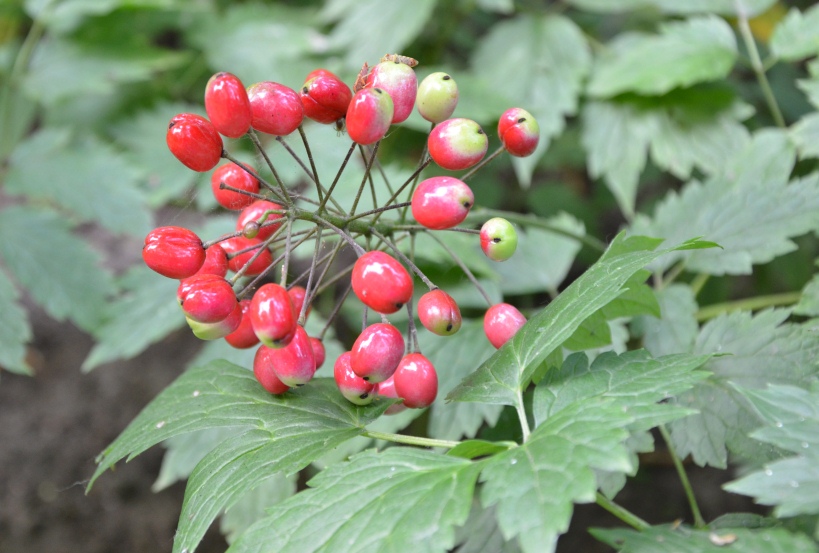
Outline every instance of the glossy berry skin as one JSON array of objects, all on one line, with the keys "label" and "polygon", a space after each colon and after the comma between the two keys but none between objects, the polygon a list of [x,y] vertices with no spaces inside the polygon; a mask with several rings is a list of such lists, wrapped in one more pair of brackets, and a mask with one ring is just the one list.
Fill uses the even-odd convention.
[{"label": "glossy berry skin", "polygon": [[204,99],[205,107],[208,117],[218,132],[223,135],[232,138],[239,138],[249,130],[252,116],[249,101],[245,87],[235,75],[225,72],[220,72],[211,77],[206,86]]},{"label": "glossy berry skin", "polygon": [[515,335],[520,328],[526,323],[526,319],[516,307],[506,303],[502,303],[491,306],[487,311],[484,318],[484,330],[486,335],[490,342],[495,348],[499,348]]},{"label": "glossy berry skin", "polygon": [[416,100],[417,88],[417,78],[413,69],[408,64],[397,61],[382,61],[372,68],[367,78],[366,88],[380,88],[389,94],[393,102],[394,110],[391,123],[395,124],[405,121],[411,113]]},{"label": "glossy berry skin", "polygon": [[208,247],[205,251],[206,256],[205,261],[202,266],[194,275],[209,274],[216,275],[223,278],[226,276],[229,269],[227,255],[223,248],[218,243]]},{"label": "glossy berry skin", "polygon": [[209,171],[218,164],[223,152],[223,143],[221,137],[211,122],[199,115],[188,113],[184,113],[174,116],[170,121],[166,135],[166,142],[171,153],[181,162],[190,169],[200,172]]},{"label": "glossy berry skin", "polygon": [[351,352],[344,352],[336,361],[334,365],[334,378],[339,390],[347,400],[357,405],[366,405],[372,402],[375,396],[373,392],[374,384],[366,381],[354,373],[351,367]]},{"label": "glossy berry skin", "polygon": [[263,345],[257,349],[254,359],[253,366],[254,375],[265,390],[272,394],[277,395],[285,393],[290,388],[280,380],[273,369],[273,365],[270,356],[271,352],[275,351]]},{"label": "glossy berry skin", "polygon": [[[300,315],[306,296],[307,290],[301,286],[293,286],[287,290],[293,303],[295,313],[297,317]],[[305,318],[308,316],[311,310],[311,306],[308,306],[305,312]]]},{"label": "glossy berry skin", "polygon": [[367,145],[372,144],[383,138],[390,127],[394,113],[393,101],[389,94],[379,88],[365,88],[356,92],[351,101],[346,116],[346,127],[350,139],[361,145]]},{"label": "glossy berry skin", "polygon": [[323,365],[326,359],[326,351],[322,341],[318,338],[314,337],[310,337],[311,346],[312,346],[317,370]]},{"label": "glossy berry skin", "polygon": [[[264,214],[268,211],[283,210],[282,206],[276,203],[266,200],[255,200],[242,210],[237,219],[236,230],[240,231],[244,229],[247,223],[253,221],[259,221]],[[280,227],[282,223],[269,224],[281,219],[283,215],[271,213],[267,215],[255,238],[261,241],[265,240],[274,234]]]},{"label": "glossy berry skin", "polygon": [[252,128],[265,133],[280,136],[288,135],[297,129],[302,123],[304,116],[304,110],[298,94],[290,88],[280,84],[268,81],[264,81],[250,86],[247,90],[252,112]]},{"label": "glossy berry skin", "polygon": [[377,383],[387,379],[392,375],[402,358],[405,346],[402,334],[395,326],[387,323],[378,323],[369,326],[363,330],[355,342],[352,349],[351,365],[354,372],[368,382]]},{"label": "glossy berry skin", "polygon": [[[373,390],[373,394],[384,397],[394,399],[400,399],[395,389],[394,380],[394,375],[386,380],[376,384]],[[393,415],[404,411],[407,407],[402,403],[395,403],[386,409],[384,413],[386,415]]]},{"label": "glossy berry skin", "polygon": [[143,260],[149,268],[166,277],[176,279],[183,279],[192,276],[202,267],[206,259],[206,253],[201,240],[195,233],[182,227],[168,226],[156,228],[145,237],[142,253]]},{"label": "glossy berry skin", "polygon": [[272,348],[280,348],[291,341],[297,328],[297,315],[294,311],[292,301],[285,288],[276,283],[268,283],[259,288],[252,297],[250,309],[250,318],[255,333],[263,344]]},{"label": "glossy berry skin", "polygon": [[184,280],[180,284],[177,291],[177,298],[186,316],[194,321],[202,323],[215,323],[223,320],[229,316],[237,306],[238,302],[232,287],[228,281],[216,275],[205,274],[194,276]]},{"label": "glossy berry skin", "polygon": [[518,242],[517,234],[514,228],[510,222],[503,218],[498,217],[487,220],[482,226],[480,232],[480,240],[481,248],[486,256],[490,259],[500,262],[505,261],[512,257],[516,249]]},{"label": "glossy berry skin", "polygon": [[424,294],[418,301],[417,310],[420,321],[427,330],[441,336],[448,336],[456,333],[460,329],[462,322],[461,314],[458,305],[450,295],[440,289],[436,289]]},{"label": "glossy berry skin", "polygon": [[269,348],[268,357],[275,373],[281,382],[289,386],[302,386],[311,380],[316,370],[316,365],[311,343],[307,334],[303,327],[297,325],[293,338],[284,348]]},{"label": "glossy berry skin", "polygon": [[242,317],[239,325],[232,332],[225,336],[225,340],[233,347],[239,349],[247,349],[259,344],[259,340],[253,328],[249,313],[251,303],[251,299],[244,299],[239,302]]},{"label": "glossy berry skin", "polygon": [[[240,236],[221,241],[220,244],[229,256],[228,264],[231,271],[235,272],[239,272],[244,266],[256,253],[262,245],[262,241],[257,238],[247,238]],[[267,248],[263,248],[260,254],[251,264],[244,274],[247,276],[256,276],[262,273],[272,264],[273,260],[272,254]],[[256,248],[237,255],[232,255],[239,251],[244,250],[251,247]]]},{"label": "glossy berry skin", "polygon": [[242,312],[241,307],[237,304],[233,311],[223,320],[213,323],[204,323],[196,321],[186,315],[186,321],[196,337],[202,340],[214,340],[225,337],[236,330],[240,325],[242,318]]},{"label": "glossy berry skin", "polygon": [[444,176],[438,176],[426,179],[419,184],[413,195],[411,203],[413,217],[422,225],[430,229],[439,230],[455,227],[465,219],[474,203],[474,195],[469,186],[457,178]]},{"label": "glossy berry skin", "polygon": [[488,138],[478,123],[469,119],[461,118],[447,120],[435,126],[428,138],[428,147],[430,156],[441,167],[448,170],[459,170],[466,169],[475,165],[484,157],[488,148]]},{"label": "glossy berry skin", "polygon": [[411,353],[403,357],[393,377],[395,389],[398,396],[404,400],[404,405],[409,408],[425,408],[432,404],[437,396],[438,386],[437,372],[431,362],[423,355],[419,353]]},{"label": "glossy berry skin", "polygon": [[423,79],[418,87],[416,99],[416,104],[420,115],[425,119],[433,123],[440,123],[450,118],[458,103],[459,93],[455,80],[448,74],[441,72],[435,72]]},{"label": "glossy berry skin", "polygon": [[521,108],[510,108],[503,113],[498,124],[498,135],[505,149],[512,155],[518,157],[525,157],[531,155],[537,147],[540,136],[539,126],[535,118],[527,111]]},{"label": "glossy berry skin", "polygon": [[352,288],[358,298],[366,305],[378,313],[387,314],[395,313],[412,298],[413,290],[413,281],[406,269],[396,259],[381,251],[370,251],[361,256],[354,265],[352,273]]},{"label": "glossy berry skin", "polygon": [[345,83],[334,74],[326,70],[315,70],[309,74],[300,91],[300,97],[306,117],[323,124],[331,124],[345,117],[352,97],[352,91]]},{"label": "glossy berry skin", "polygon": [[211,187],[214,197],[221,206],[230,210],[240,210],[252,204],[255,200],[254,196],[220,188],[221,183],[234,188],[253,194],[259,194],[260,186],[258,179],[233,162],[229,162],[218,167],[211,176]]}]

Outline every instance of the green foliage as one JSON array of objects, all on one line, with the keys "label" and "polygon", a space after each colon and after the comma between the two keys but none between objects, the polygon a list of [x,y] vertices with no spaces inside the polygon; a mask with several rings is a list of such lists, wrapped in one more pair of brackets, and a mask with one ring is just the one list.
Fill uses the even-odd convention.
[{"label": "green foliage", "polygon": [[661,526],[650,528],[641,532],[619,529],[609,530],[593,529],[592,532],[595,537],[624,553],[651,553],[660,550],[684,553],[722,553],[727,550],[735,549],[750,553],[806,553],[818,551],[816,544],[804,535],[792,534],[786,530],[777,528],[762,529],[728,528],[710,532],[682,527],[675,528]]}]

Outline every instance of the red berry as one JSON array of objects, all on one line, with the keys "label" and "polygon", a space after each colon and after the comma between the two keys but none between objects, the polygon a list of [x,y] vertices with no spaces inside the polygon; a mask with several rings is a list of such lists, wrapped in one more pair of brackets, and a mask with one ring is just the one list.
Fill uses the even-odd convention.
[{"label": "red berry", "polygon": [[293,338],[284,348],[269,348],[268,357],[276,374],[281,381],[289,386],[302,386],[311,380],[316,370],[316,365],[311,343],[307,334],[303,327],[297,325]]},{"label": "red berry", "polygon": [[285,136],[296,130],[302,123],[304,115],[304,110],[298,94],[290,88],[280,84],[268,81],[264,81],[250,86],[247,91],[250,102],[252,114],[252,127],[262,132],[274,135]]},{"label": "red berry", "polygon": [[457,118],[447,120],[435,126],[428,138],[428,147],[430,156],[441,167],[448,170],[460,170],[469,168],[478,163],[484,156],[488,148],[488,138],[478,123],[469,119]]},{"label": "red berry", "polygon": [[269,392],[276,395],[282,394],[290,388],[281,381],[274,371],[270,355],[274,350],[262,345],[257,350],[253,364],[253,371],[256,378],[263,387]]},{"label": "red berry", "polygon": [[[293,286],[287,290],[293,303],[295,313],[297,317],[300,315],[306,296],[307,290],[301,286]],[[308,306],[305,312],[305,318],[308,316],[311,310],[311,306]]]},{"label": "red berry", "polygon": [[[258,222],[264,216],[267,211],[283,210],[283,206],[267,200],[255,200],[242,210],[237,220],[236,226],[236,230],[244,230],[246,224],[250,222]],[[271,224],[283,217],[281,214],[268,214],[258,231],[256,238],[262,242],[274,234],[280,228],[281,223]]]},{"label": "red berry", "polygon": [[220,188],[221,183],[234,188],[254,194],[259,194],[260,186],[258,179],[234,163],[230,162],[221,166],[215,170],[211,177],[211,186],[214,197],[221,206],[231,210],[240,210],[253,203],[256,199],[250,195],[226,189]]},{"label": "red berry", "polygon": [[[394,375],[386,380],[376,384],[373,390],[373,394],[392,399],[399,399],[394,384]],[[395,403],[385,410],[384,414],[389,415],[393,415],[404,411],[407,407],[402,403]]]},{"label": "red berry", "polygon": [[223,278],[213,274],[196,275],[182,281],[178,287],[177,298],[186,316],[197,322],[204,323],[214,323],[224,320],[233,312],[237,305],[236,296],[230,283]]},{"label": "red berry", "polygon": [[227,255],[223,248],[218,244],[213,244],[205,250],[206,255],[205,262],[195,275],[210,274],[216,275],[224,278],[228,271],[228,262]]},{"label": "red berry", "polygon": [[194,275],[202,266],[207,258],[201,239],[193,232],[181,227],[167,226],[155,229],[146,236],[142,252],[143,259],[147,266],[156,272],[164,276],[175,279],[183,279]]},{"label": "red berry", "polygon": [[233,311],[223,320],[212,323],[204,323],[196,321],[188,316],[185,319],[196,337],[203,340],[213,340],[225,337],[236,330],[240,325],[242,318],[242,310],[238,303]]},{"label": "red berry", "polygon": [[460,329],[462,321],[461,314],[458,306],[454,299],[448,294],[440,289],[436,289],[425,294],[419,299],[417,307],[419,318],[423,326],[435,334],[443,336],[448,336],[454,334]]},{"label": "red berry", "polygon": [[389,94],[379,88],[366,88],[356,92],[351,101],[346,116],[346,126],[349,137],[355,142],[362,145],[368,145],[376,142],[384,137],[391,124],[394,112],[393,102]]},{"label": "red berry", "polygon": [[304,108],[305,116],[320,123],[331,124],[345,117],[352,97],[352,92],[349,87],[334,74],[322,69],[310,72],[300,92],[300,98]]},{"label": "red berry", "polygon": [[232,332],[225,336],[225,340],[233,347],[239,349],[246,349],[254,346],[260,342],[253,329],[249,313],[252,300],[244,299],[239,302],[242,316],[241,321],[237,328]]},{"label": "red berry", "polygon": [[251,122],[251,113],[249,100],[244,85],[236,76],[226,72],[221,72],[212,76],[207,83],[204,97],[205,107],[209,118],[218,132],[231,138],[239,138],[249,130]]},{"label": "red berry", "polygon": [[519,329],[526,323],[526,319],[516,307],[506,303],[502,303],[491,306],[487,311],[484,318],[484,330],[486,335],[490,342],[495,348],[499,348],[516,334]]},{"label": "red berry", "polygon": [[354,372],[365,380],[371,383],[377,383],[387,379],[392,375],[399,363],[404,352],[405,345],[401,332],[393,325],[386,323],[378,323],[369,326],[363,330],[353,345],[351,364]]},{"label": "red berry", "polygon": [[310,341],[313,349],[316,365],[316,370],[318,370],[323,364],[326,358],[326,351],[322,341],[318,338],[314,337],[310,337]]},{"label": "red berry", "polygon": [[[262,241],[257,238],[251,239],[240,236],[224,240],[220,244],[229,256],[228,264],[231,271],[236,272],[240,271],[259,250],[262,246]],[[266,248],[262,248],[261,254],[253,261],[244,274],[247,276],[257,276],[269,268],[273,261],[272,253]],[[235,254],[240,251],[244,253]]]},{"label": "red berry", "polygon": [[184,113],[174,116],[170,121],[166,135],[166,142],[171,152],[186,166],[195,171],[204,172],[214,168],[221,158],[223,150],[223,145],[221,137],[210,121],[198,115],[189,113]]},{"label": "red berry", "polygon": [[423,355],[419,353],[412,353],[403,357],[393,377],[395,389],[398,396],[404,400],[404,405],[409,408],[425,408],[432,404],[437,396],[438,386],[438,380],[436,370],[430,361]]},{"label": "red berry", "polygon": [[361,256],[354,265],[352,276],[352,288],[358,298],[367,306],[379,313],[386,314],[394,313],[411,299],[413,291],[413,281],[406,269],[395,259],[382,251],[370,251]]},{"label": "red berry", "polygon": [[374,385],[366,381],[352,371],[351,364],[352,352],[344,352],[336,361],[334,365],[334,378],[339,390],[347,400],[357,405],[366,405],[372,402],[374,398],[373,389]]},{"label": "red berry", "polygon": [[258,289],[251,300],[250,317],[254,331],[262,343],[272,348],[280,348],[291,341],[297,328],[297,316],[294,312],[292,301],[285,288],[275,283],[268,283]]},{"label": "red berry", "polygon": [[411,113],[416,100],[417,88],[417,78],[413,69],[407,64],[396,60],[392,61],[383,61],[374,66],[368,75],[366,86],[370,88],[380,88],[389,94],[393,102],[394,110],[393,116],[391,121],[393,124],[405,121]]},{"label": "red berry", "polygon": [[521,108],[510,108],[503,113],[498,124],[498,135],[505,149],[512,155],[518,157],[525,157],[531,155],[537,147],[540,136],[539,126],[535,118],[527,111]]},{"label": "red berry", "polygon": [[425,180],[420,183],[413,194],[411,206],[414,218],[422,225],[428,228],[438,230],[455,227],[465,219],[474,203],[474,196],[470,187],[460,180],[453,177],[437,176]]},{"label": "red berry", "polygon": [[507,260],[512,257],[516,249],[518,241],[517,233],[512,225],[508,220],[498,217],[487,220],[482,226],[480,232],[480,242],[482,250],[487,257],[495,261],[501,262]]}]

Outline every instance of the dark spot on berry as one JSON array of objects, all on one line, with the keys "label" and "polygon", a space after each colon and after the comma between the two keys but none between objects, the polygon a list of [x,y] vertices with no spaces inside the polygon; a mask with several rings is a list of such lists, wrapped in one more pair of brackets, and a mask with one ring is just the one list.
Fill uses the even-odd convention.
[{"label": "dark spot on berry", "polygon": [[501,239],[499,238],[495,238],[491,241],[494,243],[500,243],[501,241]]},{"label": "dark spot on berry", "polygon": [[380,94],[384,92],[379,88],[375,88],[373,89],[376,93]]},{"label": "dark spot on berry", "polygon": [[369,395],[369,393],[365,392],[358,397],[363,400],[366,399]]},{"label": "dark spot on berry", "polygon": [[398,309],[402,308],[404,304],[402,303],[397,303],[395,304]]},{"label": "dark spot on berry", "polygon": [[451,323],[447,325],[446,330],[448,332],[452,330],[453,326]]},{"label": "dark spot on berry", "polygon": [[225,72],[218,72],[216,76],[217,78],[221,78],[227,75],[227,73]]},{"label": "dark spot on berry", "polygon": [[444,80],[450,80],[451,78],[451,76],[447,75],[445,75],[441,78]]},{"label": "dark spot on berry", "polygon": [[170,129],[174,127],[176,123],[175,121],[171,121],[168,127],[168,129]]},{"label": "dark spot on berry", "polygon": [[303,93],[306,94],[307,94],[309,90],[307,86],[304,86],[302,90]]},{"label": "dark spot on berry", "polygon": [[479,134],[484,134],[484,132],[480,127],[477,132]]},{"label": "dark spot on berry", "polygon": [[394,63],[396,64],[400,64],[400,61],[396,59],[395,61],[394,59]]},{"label": "dark spot on berry", "polygon": [[517,119],[517,123],[522,123],[526,121],[526,118],[524,117]]},{"label": "dark spot on berry", "polygon": [[369,376],[365,376],[361,378],[365,381],[369,381],[370,379],[370,377]]},{"label": "dark spot on berry", "polygon": [[469,208],[472,206],[471,202],[467,201],[463,203],[463,206],[468,209]]},{"label": "dark spot on berry", "polygon": [[296,384],[296,387],[300,387],[304,386],[304,384]]}]

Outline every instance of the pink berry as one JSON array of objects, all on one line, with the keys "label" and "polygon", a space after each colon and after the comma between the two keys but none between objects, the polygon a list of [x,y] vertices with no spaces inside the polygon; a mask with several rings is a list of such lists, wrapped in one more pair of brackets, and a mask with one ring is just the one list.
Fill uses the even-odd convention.
[{"label": "pink berry", "polygon": [[239,349],[247,349],[258,344],[259,340],[254,331],[250,317],[250,310],[251,300],[244,299],[239,302],[242,317],[239,325],[229,334],[225,336],[225,340],[233,347]]},{"label": "pink berry", "polygon": [[354,265],[352,276],[352,288],[358,298],[366,305],[378,313],[387,314],[395,313],[411,299],[413,291],[413,281],[406,269],[395,259],[382,251],[370,251],[361,256]]},{"label": "pink berry", "polygon": [[316,370],[316,363],[311,343],[307,334],[303,327],[297,325],[293,337],[285,347],[277,348],[269,348],[268,357],[276,374],[281,382],[289,386],[302,386],[311,380]]},{"label": "pink berry", "polygon": [[245,134],[250,127],[252,117],[249,100],[244,85],[236,76],[226,72],[221,72],[212,76],[206,86],[204,100],[207,113],[209,118],[218,132],[231,138],[238,138]]},{"label": "pink berry", "polygon": [[268,283],[259,288],[253,295],[250,308],[250,318],[255,333],[263,344],[272,348],[280,348],[290,342],[293,338],[298,326],[296,320],[297,316],[294,312],[292,301],[285,288],[276,283]]},{"label": "pink berry", "polygon": [[425,294],[419,299],[417,307],[419,318],[423,326],[435,334],[443,336],[448,336],[458,332],[462,323],[461,313],[455,300],[447,293],[439,289],[435,289]]},{"label": "pink berry", "polygon": [[244,274],[247,276],[257,276],[269,268],[273,261],[272,255],[268,249],[262,247],[262,241],[257,238],[246,238],[241,236],[223,240],[220,244],[229,256],[229,269],[234,272],[239,272],[253,257],[261,247],[261,253],[250,265]]},{"label": "pink berry", "polygon": [[298,94],[290,88],[280,84],[268,81],[263,81],[250,86],[247,91],[250,102],[252,114],[252,128],[265,133],[280,136],[288,135],[294,131],[301,125],[304,115],[303,107]]},{"label": "pink berry", "polygon": [[461,223],[467,216],[470,209],[474,204],[474,196],[470,187],[460,180],[453,177],[437,176],[425,180],[420,183],[413,194],[411,206],[414,218],[422,225],[428,228],[438,230],[451,228]]},{"label": "pink berry", "polygon": [[[296,312],[297,318],[301,313],[302,308],[306,297],[307,292],[305,288],[301,286],[293,286],[287,290],[293,303],[295,314]],[[308,306],[305,312],[305,318],[308,316],[311,310],[311,306]]]},{"label": "pink berry", "polygon": [[354,372],[365,380],[371,383],[377,383],[387,379],[392,375],[399,363],[404,352],[405,345],[401,332],[391,324],[385,323],[378,323],[369,326],[363,330],[353,345],[351,364]]},{"label": "pink berry", "polygon": [[230,162],[217,168],[211,176],[211,187],[214,197],[221,206],[230,210],[240,210],[253,203],[255,199],[252,195],[221,188],[221,184],[253,194],[258,194],[260,189],[259,180],[234,163]]},{"label": "pink berry", "polygon": [[[236,225],[236,230],[243,230],[249,222],[258,222],[269,211],[276,211],[284,209],[281,205],[267,200],[255,200],[242,210],[238,217]],[[283,218],[281,214],[270,213],[266,216],[255,237],[260,241],[264,241],[275,233],[281,226],[281,222],[274,222]]]},{"label": "pink berry", "polygon": [[345,117],[352,97],[352,92],[349,87],[334,74],[326,70],[315,70],[309,74],[301,90],[300,96],[304,109],[305,116],[322,124],[332,124]]},{"label": "pink berry", "polygon": [[212,323],[204,323],[196,321],[188,316],[186,316],[186,321],[196,337],[202,340],[214,340],[225,337],[236,330],[240,325],[242,318],[242,310],[238,303],[233,311],[223,320]]},{"label": "pink berry", "polygon": [[228,263],[227,255],[223,248],[218,243],[208,247],[205,251],[206,255],[205,262],[195,275],[206,274],[212,274],[224,278],[227,274],[229,268]]},{"label": "pink berry", "polygon": [[525,157],[531,155],[537,147],[540,136],[539,126],[535,118],[527,111],[521,108],[510,108],[503,113],[498,124],[498,135],[505,149],[512,155],[518,157]]},{"label": "pink berry", "polygon": [[[395,392],[394,378],[394,374],[386,380],[376,384],[373,390],[373,394],[384,397],[394,399],[400,399],[396,391]],[[407,407],[402,403],[395,403],[386,409],[384,414],[389,415],[393,415],[404,411]]]},{"label": "pink berry", "polygon": [[146,236],[142,252],[143,259],[147,266],[156,272],[164,276],[175,279],[183,279],[194,275],[202,266],[207,258],[201,239],[193,232],[181,227],[167,226],[155,229]]},{"label": "pink berry", "polygon": [[326,358],[326,351],[322,341],[318,338],[314,337],[310,337],[310,341],[312,346],[317,370],[323,365]]},{"label": "pink berry", "polygon": [[177,159],[190,169],[200,172],[208,171],[217,165],[222,156],[223,144],[221,137],[211,122],[199,115],[188,113],[184,113],[174,116],[170,121],[166,135],[166,141],[169,149]]},{"label": "pink berry", "polygon": [[349,138],[360,145],[368,145],[376,142],[384,137],[391,124],[394,112],[393,102],[389,94],[379,88],[365,88],[356,92],[351,101],[346,116],[346,126]]},{"label": "pink berry", "polygon": [[484,318],[484,330],[486,335],[490,342],[495,348],[499,348],[515,335],[520,328],[526,323],[526,319],[516,307],[506,303],[502,303],[491,306],[487,311]]},{"label": "pink berry", "polygon": [[441,167],[448,170],[459,170],[466,169],[475,165],[484,157],[488,148],[488,138],[478,123],[469,119],[456,118],[447,120],[435,126],[428,138],[428,147],[430,156]]},{"label": "pink berry", "polygon": [[397,395],[404,400],[404,405],[409,408],[425,408],[432,404],[437,396],[438,386],[437,373],[432,363],[423,355],[419,353],[412,353],[403,357],[394,375],[394,384]]},{"label": "pink berry", "polygon": [[205,274],[196,275],[182,281],[178,287],[177,298],[186,316],[197,322],[204,323],[215,323],[227,318],[236,307],[238,303],[232,287],[225,279],[216,275]]},{"label": "pink berry", "polygon": [[366,87],[371,88],[380,88],[389,94],[393,102],[394,111],[391,123],[395,124],[405,121],[410,115],[415,104],[417,89],[417,78],[413,69],[408,65],[397,60],[380,62],[372,68],[367,78]]},{"label": "pink berry", "polygon": [[271,394],[278,395],[285,393],[290,387],[283,383],[276,374],[273,368],[273,364],[270,358],[271,352],[277,351],[262,345],[258,348],[254,358],[253,367],[254,375],[261,385]]},{"label": "pink berry", "polygon": [[372,402],[374,395],[372,392],[374,385],[366,381],[356,374],[351,367],[351,352],[344,352],[336,361],[334,365],[334,378],[339,389],[343,396],[349,401],[357,405],[366,405]]}]

